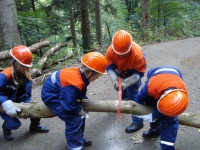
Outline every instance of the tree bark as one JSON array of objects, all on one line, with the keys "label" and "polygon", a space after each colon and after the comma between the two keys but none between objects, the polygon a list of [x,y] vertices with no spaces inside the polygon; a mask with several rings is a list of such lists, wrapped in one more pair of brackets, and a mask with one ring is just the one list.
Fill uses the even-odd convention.
[{"label": "tree bark", "polygon": [[73,54],[70,55],[62,57],[64,58],[57,59],[49,63],[44,65],[43,68],[44,69],[48,68],[53,65],[58,64],[60,62],[62,62],[68,59],[73,57]]},{"label": "tree bark", "polygon": [[[44,103],[36,101],[34,101],[30,103],[14,103],[15,106],[18,107],[22,110],[18,115],[19,117],[24,118],[49,118],[57,116],[44,104]],[[118,105],[118,101],[116,100],[89,100],[86,102],[81,102],[80,104],[86,112],[110,112],[117,113]],[[152,107],[147,106],[136,103],[132,101],[122,101],[121,104],[121,113],[139,115],[145,115],[151,113],[153,109]],[[182,114],[178,116],[178,118],[179,124],[193,127],[200,128],[200,118],[197,113],[182,113]],[[5,113],[1,106],[0,108],[0,112],[4,112]]]},{"label": "tree bark", "polygon": [[82,38],[82,42],[83,52],[84,54],[88,52],[89,49],[90,51],[91,41],[91,35],[90,26],[89,11],[89,7],[88,0],[81,0],[81,17],[82,19],[81,24]]},{"label": "tree bark", "polygon": [[150,0],[142,0],[142,6],[143,20],[142,18],[143,22],[143,27],[147,30],[149,30],[151,26],[150,25]]},{"label": "tree bark", "polygon": [[95,3],[95,14],[96,28],[96,39],[98,42],[101,47],[102,45],[102,30],[101,15],[101,5],[99,0],[96,0]]},{"label": "tree bark", "polygon": [[[46,40],[39,42],[32,45],[28,47],[31,52],[34,53],[38,52],[41,48],[49,46],[50,42]],[[9,50],[4,50],[6,51],[1,51],[0,54],[0,61],[3,61],[11,58],[10,53],[9,55]]]},{"label": "tree bark", "polygon": [[77,45],[76,39],[77,41],[76,37],[75,22],[74,17],[72,4],[72,0],[70,0],[69,6],[70,5],[71,5],[69,9],[70,19],[70,27],[72,38],[73,43],[73,47],[76,47]]},{"label": "tree bark", "polygon": [[16,6],[15,0],[1,0],[0,3],[0,51],[4,50],[5,49],[9,49],[13,47],[22,43],[19,31],[17,22],[18,22]]},{"label": "tree bark", "polygon": [[40,76],[42,73],[42,71],[43,67],[48,59],[49,55],[50,56],[59,50],[63,47],[66,47],[67,45],[67,44],[65,41],[64,43],[60,43],[58,44],[54,47],[53,47],[45,53],[42,57],[38,62],[39,63],[37,63],[39,67],[37,68],[33,68],[31,71],[31,76],[34,77]]}]

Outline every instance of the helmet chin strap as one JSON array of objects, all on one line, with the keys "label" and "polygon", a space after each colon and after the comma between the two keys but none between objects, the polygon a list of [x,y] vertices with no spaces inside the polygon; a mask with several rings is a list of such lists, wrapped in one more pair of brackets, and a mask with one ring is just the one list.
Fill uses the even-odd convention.
[{"label": "helmet chin strap", "polygon": [[90,79],[94,73],[94,71],[92,71],[91,76],[90,74],[89,78],[87,78],[89,81]]},{"label": "helmet chin strap", "polygon": [[15,63],[17,61],[14,59],[13,58],[12,63]]}]

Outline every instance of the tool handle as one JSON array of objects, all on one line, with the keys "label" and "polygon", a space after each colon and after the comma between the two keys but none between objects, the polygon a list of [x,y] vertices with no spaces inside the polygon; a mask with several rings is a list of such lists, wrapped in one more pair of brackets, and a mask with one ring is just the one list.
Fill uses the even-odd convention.
[{"label": "tool handle", "polygon": [[118,113],[117,117],[118,115],[118,123],[120,121],[121,107],[122,93],[122,82],[120,77],[118,77],[118,110],[117,115]]}]

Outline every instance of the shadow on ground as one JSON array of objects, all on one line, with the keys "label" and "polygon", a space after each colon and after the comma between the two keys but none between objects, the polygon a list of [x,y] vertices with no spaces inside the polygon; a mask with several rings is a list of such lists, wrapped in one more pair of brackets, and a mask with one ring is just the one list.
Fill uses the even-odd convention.
[{"label": "shadow on ground", "polygon": [[[199,113],[200,103],[200,85],[199,87],[200,79],[199,75],[200,73],[200,38],[192,38],[183,40],[167,42],[144,46],[143,49],[146,54],[147,64],[147,70],[153,67],[171,65],[179,68],[183,73],[183,78],[188,87],[190,100],[189,108],[185,112],[193,112]],[[147,140],[145,140],[141,143],[132,139],[141,137],[142,133],[149,128],[149,124],[145,122],[145,125],[143,129],[135,133],[129,134],[125,133],[125,129],[131,122],[131,114],[122,114],[120,122],[117,122],[117,117],[116,113],[106,113],[92,112],[86,122],[85,137],[92,139],[93,145],[84,149],[85,150],[160,150],[159,138]],[[13,150],[66,150],[66,143],[64,133],[64,123],[60,121],[57,117],[40,120],[42,123],[50,128],[50,133],[33,133],[29,132],[30,119],[21,119],[22,125],[18,130],[13,131],[15,140],[9,142],[4,139],[2,130],[0,130],[0,149]],[[101,77],[96,81],[90,84],[88,88],[88,97],[93,100],[105,100],[103,99],[112,100],[117,99],[117,92],[112,87],[107,75]],[[200,144],[200,134],[198,129],[196,128],[180,125],[176,145],[176,150],[199,150]],[[41,86],[33,88],[33,99],[38,100],[40,99]],[[0,120],[0,124],[2,124],[3,120]],[[145,76],[142,83],[146,80]]]}]

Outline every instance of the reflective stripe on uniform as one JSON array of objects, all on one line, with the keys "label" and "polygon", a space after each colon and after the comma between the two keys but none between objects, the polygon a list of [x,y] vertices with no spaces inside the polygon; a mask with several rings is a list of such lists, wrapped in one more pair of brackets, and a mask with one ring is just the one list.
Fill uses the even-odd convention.
[{"label": "reflective stripe on uniform", "polygon": [[71,148],[68,146],[68,150],[82,150],[83,147]]},{"label": "reflective stripe on uniform", "polygon": [[58,71],[54,72],[51,76],[51,81],[54,85],[56,81],[56,72]]},{"label": "reflective stripe on uniform", "polygon": [[156,74],[163,71],[169,71],[174,72],[178,74],[179,74],[177,70],[170,68],[164,68],[156,70],[154,74]]},{"label": "reflective stripe on uniform", "polygon": [[162,145],[163,144],[170,146],[174,146],[174,143],[169,142],[165,141],[160,141]]}]

